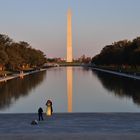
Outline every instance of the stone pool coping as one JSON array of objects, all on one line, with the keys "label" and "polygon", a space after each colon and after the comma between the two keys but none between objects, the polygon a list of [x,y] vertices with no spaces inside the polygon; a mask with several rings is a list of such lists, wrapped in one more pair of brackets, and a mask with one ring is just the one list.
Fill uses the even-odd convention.
[{"label": "stone pool coping", "polygon": [[0,140],[6,139],[7,140],[12,139],[16,140],[17,139],[48,139],[61,139],[65,139],[70,140],[68,139],[79,140],[87,139],[89,140],[94,138],[94,140],[99,139],[110,139],[114,140],[119,139],[123,139],[131,140],[140,139],[140,113],[56,113],[51,117],[46,117],[44,114],[44,121],[39,122],[39,124],[35,126],[31,125],[31,121],[38,118],[37,114],[30,114],[26,113],[28,114],[0,114]]}]

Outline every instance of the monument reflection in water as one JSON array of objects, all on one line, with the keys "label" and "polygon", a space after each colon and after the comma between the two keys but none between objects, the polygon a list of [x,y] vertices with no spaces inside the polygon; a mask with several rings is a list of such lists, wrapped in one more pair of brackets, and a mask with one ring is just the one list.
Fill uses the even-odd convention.
[{"label": "monument reflection in water", "polygon": [[47,71],[42,72],[31,75],[26,76],[22,79],[19,78],[11,80],[5,83],[0,83],[0,113],[35,113],[40,105],[45,111],[46,107],[45,105],[47,99],[51,99],[53,102],[53,106],[54,112],[62,113],[63,112],[94,112],[139,112],[140,108],[140,81],[116,76],[112,75],[81,67],[57,67],[55,68],[47,69]]},{"label": "monument reflection in water", "polygon": [[68,105],[68,111],[69,113],[72,112],[72,101],[73,95],[72,97],[73,91],[73,74],[72,67],[67,67],[67,91]]}]

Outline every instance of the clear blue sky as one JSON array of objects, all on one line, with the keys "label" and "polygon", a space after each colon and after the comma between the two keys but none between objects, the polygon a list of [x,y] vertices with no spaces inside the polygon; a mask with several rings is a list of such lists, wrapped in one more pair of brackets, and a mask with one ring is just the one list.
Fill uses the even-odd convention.
[{"label": "clear blue sky", "polygon": [[26,41],[30,43],[34,47],[43,50],[48,57],[66,57],[66,15],[68,7],[72,8],[73,17],[72,21],[73,27],[73,52],[75,57],[80,57],[83,53],[89,56],[93,56],[99,52],[105,45],[110,44],[115,41],[126,39],[132,39],[140,35],[140,0],[0,0],[0,33],[8,35],[16,41]]}]

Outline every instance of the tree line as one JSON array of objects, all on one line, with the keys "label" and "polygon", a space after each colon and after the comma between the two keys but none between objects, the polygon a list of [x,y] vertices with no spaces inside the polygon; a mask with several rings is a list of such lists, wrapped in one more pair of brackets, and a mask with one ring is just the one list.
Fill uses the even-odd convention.
[{"label": "tree line", "polygon": [[19,42],[16,42],[14,41],[6,35],[0,34],[0,66],[2,71],[2,69],[11,70],[21,70],[28,67],[29,68],[33,68],[42,66],[46,61],[46,58],[43,52],[39,50],[32,48],[28,43],[23,41]]},{"label": "tree line", "polygon": [[100,54],[99,54],[92,58],[91,64],[92,63],[96,65],[126,65],[135,66],[140,65],[140,37],[138,37],[136,38],[131,41],[128,40],[124,40],[112,43],[112,45],[108,45],[106,46],[101,50]]}]

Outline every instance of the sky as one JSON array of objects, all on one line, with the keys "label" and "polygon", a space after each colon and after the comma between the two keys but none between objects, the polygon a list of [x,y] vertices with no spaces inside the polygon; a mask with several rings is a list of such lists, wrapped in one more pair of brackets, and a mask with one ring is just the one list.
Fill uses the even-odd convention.
[{"label": "sky", "polygon": [[91,57],[99,53],[104,46],[111,44],[115,41],[126,39],[131,40],[139,36],[140,36],[140,0],[0,0],[0,34],[5,34],[12,38],[15,42],[21,41],[25,41],[29,43],[33,47],[41,50],[45,53],[47,57],[59,57],[66,58],[66,51],[67,11],[70,7],[72,11],[72,17],[73,51],[74,57],[77,58],[84,54]]}]

